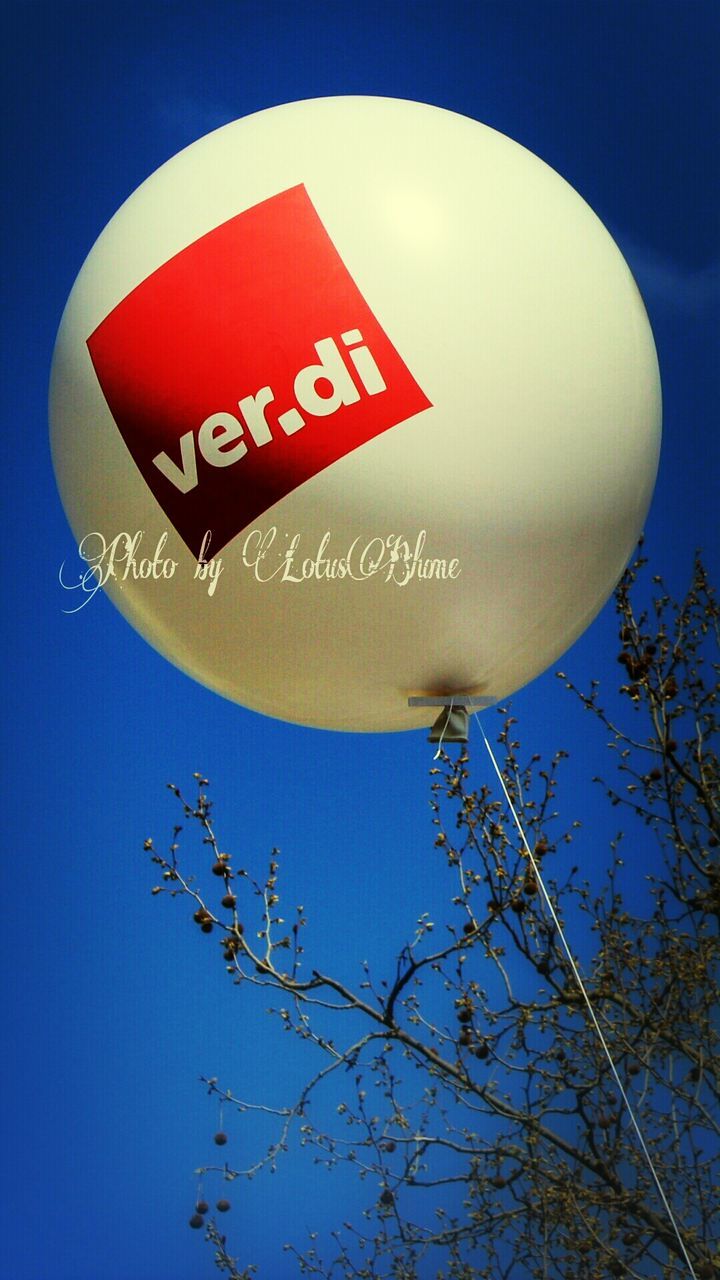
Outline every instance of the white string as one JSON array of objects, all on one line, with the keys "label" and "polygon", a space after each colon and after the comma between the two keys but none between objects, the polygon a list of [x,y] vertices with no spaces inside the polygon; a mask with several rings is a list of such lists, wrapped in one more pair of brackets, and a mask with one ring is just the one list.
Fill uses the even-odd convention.
[{"label": "white string", "polygon": [[438,743],[438,748],[433,758],[435,760],[440,758],[442,751],[442,745],[446,731],[450,722],[450,718],[454,704],[453,698],[451,697],[449,704],[446,705],[445,710],[447,714],[445,718]]},{"label": "white string", "polygon": [[608,1046],[565,936],[551,899],[543,882],[540,871],[510,796],[505,782],[477,713],[474,713],[488,752],[532,867],[546,904],[559,935],[574,976],[579,987],[608,1062],[616,1084],[630,1118],[641,1147],[652,1174],[655,1184],[676,1236],[683,1256],[693,1280],[698,1280],[668,1200],[666,1196],[627,1095],[615,1065]]}]

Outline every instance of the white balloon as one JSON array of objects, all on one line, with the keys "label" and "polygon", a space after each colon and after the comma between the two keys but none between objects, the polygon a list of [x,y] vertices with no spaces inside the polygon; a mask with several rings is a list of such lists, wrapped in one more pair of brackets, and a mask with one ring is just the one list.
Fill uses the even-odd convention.
[{"label": "white balloon", "polygon": [[60,325],[50,381],[51,435],[58,484],[74,534],[114,603],[159,651],[203,684],[262,713],[325,728],[361,731],[408,729],[432,722],[436,710],[408,707],[408,697],[469,694],[500,701],[553,663],[595,617],[622,572],[644,522],[657,472],[661,392],[652,334],[638,290],[615,243],[582,198],[548,166],[508,138],[472,120],[433,107],[399,100],[349,97],[308,101],[271,109],[223,127],[169,160],[126,201],[99,238],[78,276]]}]

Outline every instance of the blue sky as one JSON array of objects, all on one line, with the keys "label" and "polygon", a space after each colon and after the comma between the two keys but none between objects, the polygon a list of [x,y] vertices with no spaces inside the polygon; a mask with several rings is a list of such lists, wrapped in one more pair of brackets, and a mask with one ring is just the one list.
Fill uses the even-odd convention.
[{"label": "blue sky", "polygon": [[[463,112],[510,135],[551,164],[583,195],[614,235],[643,292],[658,349],[664,396],[664,439],[659,478],[646,529],[650,556],[676,593],[685,589],[697,545],[717,570],[718,366],[718,7],[709,2],[550,0],[462,3],[163,3],[30,3],[6,8],[3,44],[3,205],[4,631],[5,846],[3,912],[4,1221],[0,1259],[2,1280],[195,1280],[215,1274],[210,1253],[185,1224],[196,1192],[192,1170],[210,1157],[218,1115],[196,1080],[214,1074],[252,1100],[284,1104],[303,1070],[262,1014],[266,1001],[246,1002],[234,991],[183,907],[150,898],[153,873],[141,844],[149,833],[163,843],[176,817],[165,782],[189,784],[196,768],[210,776],[223,842],[261,870],[273,844],[285,854],[289,898],[307,906],[317,961],[355,975],[362,959],[394,956],[422,910],[438,910],[443,895],[432,870],[426,734],[342,735],[283,725],[220,699],[162,660],[103,598],[68,618],[56,574],[75,549],[54,483],[47,441],[47,383],[52,348],[64,302],[87,251],[121,202],[158,165],[199,136],[249,112],[295,99],[350,92],[405,97]],[[599,874],[614,827],[591,786],[603,745],[550,671],[512,700],[528,750],[571,749],[564,804],[585,822],[577,855]],[[236,1192],[232,1220],[235,1250],[274,1277],[290,1273],[272,1257],[279,1237],[334,1223],[339,1187],[290,1156],[280,1171]],[[578,681],[617,679],[611,605],[561,662]],[[233,1122],[234,1156],[249,1160],[266,1138]]]}]

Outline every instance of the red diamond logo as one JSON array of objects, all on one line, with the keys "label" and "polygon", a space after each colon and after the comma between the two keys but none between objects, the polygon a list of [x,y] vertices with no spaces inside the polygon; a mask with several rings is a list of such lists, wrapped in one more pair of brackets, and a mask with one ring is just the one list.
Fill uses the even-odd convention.
[{"label": "red diamond logo", "polygon": [[111,413],[138,468],[165,513],[194,555],[199,556],[205,532],[211,530],[214,554],[287,493],[366,442],[431,405],[359,291],[325,229],[303,185],[282,192],[221,224],[162,265],[118,304],[87,340],[90,356]]}]

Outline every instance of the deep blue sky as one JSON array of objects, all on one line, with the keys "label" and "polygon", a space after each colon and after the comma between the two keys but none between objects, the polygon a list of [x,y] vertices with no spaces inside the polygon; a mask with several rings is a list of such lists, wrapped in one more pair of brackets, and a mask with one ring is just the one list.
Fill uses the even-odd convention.
[{"label": "deep blue sky", "polygon": [[[426,906],[437,910],[427,803],[430,753],[423,733],[379,737],[327,734],[263,719],[197,686],[148,647],[103,598],[75,617],[66,617],[56,572],[75,550],[53,480],[47,441],[47,381],[53,342],[67,293],[96,236],[125,197],[164,160],[207,131],[251,111],[294,99],[347,92],[416,98],[472,116],[514,137],[557,169],[591,204],[618,241],[643,291],[658,347],[665,403],[663,456],[646,535],[652,560],[677,592],[685,588],[695,547],[704,545],[717,568],[718,407],[718,67],[720,12],[712,0],[498,0],[494,2],[221,3],[28,3],[3,7],[3,286],[4,690],[3,1053],[4,1168],[0,1276],[4,1280],[192,1280],[215,1274],[209,1250],[184,1225],[194,1196],[193,1168],[209,1157],[216,1116],[196,1079],[206,1071],[258,1101],[285,1103],[300,1069],[261,1016],[267,1001],[245,1002],[226,983],[214,951],[188,926],[186,909],[149,898],[153,874],[140,846],[147,833],[163,842],[175,817],[165,781],[189,782],[195,768],[211,777],[225,844],[259,866],[274,843],[286,853],[291,901],[305,900],[319,961],[353,975],[360,960],[395,953]],[[550,672],[516,696],[513,706],[529,749],[574,752],[564,804],[586,821],[579,853],[597,873],[615,828],[589,784],[601,746]],[[283,1171],[235,1192],[234,1240],[245,1261],[266,1262],[279,1238],[332,1220],[333,1185],[289,1159]],[[611,606],[562,662],[581,682],[594,674],[616,681]],[[235,1156],[250,1155],[265,1139],[235,1126]],[[289,1275],[283,1263],[270,1263],[265,1276]]]}]

